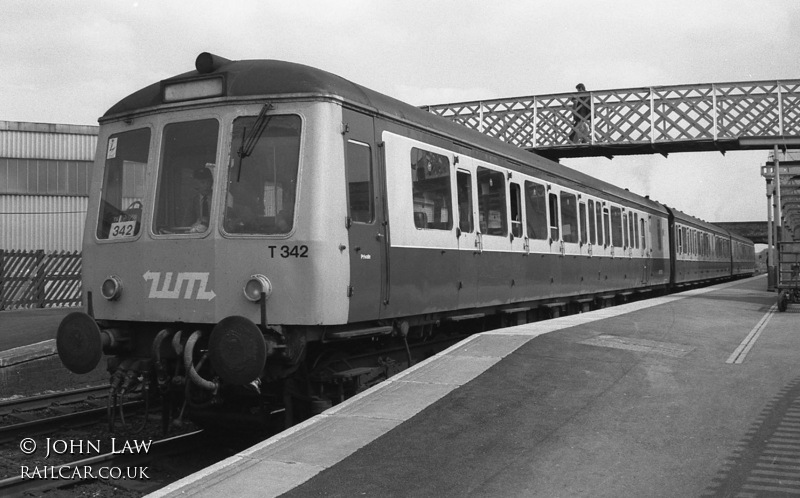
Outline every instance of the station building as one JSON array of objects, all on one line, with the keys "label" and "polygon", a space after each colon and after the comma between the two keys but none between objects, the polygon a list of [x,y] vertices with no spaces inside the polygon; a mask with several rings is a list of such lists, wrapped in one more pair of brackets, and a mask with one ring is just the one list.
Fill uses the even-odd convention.
[{"label": "station building", "polygon": [[0,121],[0,249],[6,250],[80,251],[98,132],[98,126]]}]

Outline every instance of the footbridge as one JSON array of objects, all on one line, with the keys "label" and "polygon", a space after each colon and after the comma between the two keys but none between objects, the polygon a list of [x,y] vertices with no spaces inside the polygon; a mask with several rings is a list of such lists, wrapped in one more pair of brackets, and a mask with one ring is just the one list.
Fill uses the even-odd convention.
[{"label": "footbridge", "polygon": [[721,151],[800,146],[800,80],[769,81],[683,85],[594,91],[508,98],[424,106],[428,111],[509,143],[553,159],[583,157],[701,151]]}]

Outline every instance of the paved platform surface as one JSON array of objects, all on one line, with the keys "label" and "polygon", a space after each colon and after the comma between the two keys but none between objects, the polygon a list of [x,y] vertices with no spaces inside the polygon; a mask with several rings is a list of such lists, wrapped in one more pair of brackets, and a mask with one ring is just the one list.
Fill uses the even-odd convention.
[{"label": "paved platform surface", "polygon": [[0,399],[96,384],[107,381],[108,376],[105,370],[105,361],[102,361],[94,371],[84,375],[77,375],[70,372],[61,364],[56,352],[55,338],[59,324],[65,315],[83,308],[50,308],[48,309],[31,309],[8,311],[0,311]]},{"label": "paved platform surface", "polygon": [[37,343],[55,338],[58,326],[63,318],[72,311],[82,310],[82,308],[48,308],[44,309],[29,309],[5,311],[0,311],[0,352]]},{"label": "paved platform surface", "polygon": [[479,334],[306,422],[150,496],[532,496],[553,497],[598,496],[780,496],[800,492],[800,309],[776,313],[776,294],[766,292],[766,279],[759,277],[583,314]]}]

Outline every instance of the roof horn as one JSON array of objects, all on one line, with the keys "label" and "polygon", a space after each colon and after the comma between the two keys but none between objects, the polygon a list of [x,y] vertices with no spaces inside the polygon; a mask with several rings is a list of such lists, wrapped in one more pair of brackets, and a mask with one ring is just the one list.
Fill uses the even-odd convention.
[{"label": "roof horn", "polygon": [[213,72],[231,61],[227,59],[207,52],[202,52],[196,59],[195,65],[197,71],[201,74],[205,74]]}]

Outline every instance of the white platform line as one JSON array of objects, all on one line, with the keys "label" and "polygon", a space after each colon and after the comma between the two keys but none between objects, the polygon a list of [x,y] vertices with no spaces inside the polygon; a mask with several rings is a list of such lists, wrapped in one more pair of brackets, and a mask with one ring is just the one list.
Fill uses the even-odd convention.
[{"label": "white platform line", "polygon": [[773,304],[767,312],[755,326],[726,361],[728,363],[741,364],[759,337],[773,315],[777,309],[777,304]]}]

